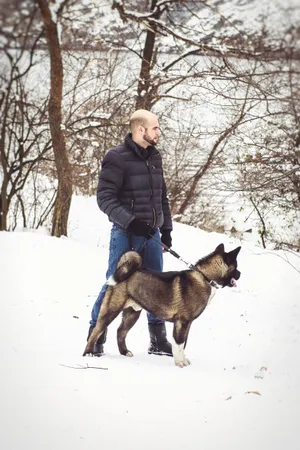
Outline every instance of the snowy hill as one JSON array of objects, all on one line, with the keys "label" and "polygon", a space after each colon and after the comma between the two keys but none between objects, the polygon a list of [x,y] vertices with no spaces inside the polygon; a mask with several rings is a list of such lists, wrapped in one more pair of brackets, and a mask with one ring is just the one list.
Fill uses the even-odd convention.
[{"label": "snowy hill", "polygon": [[[300,279],[300,258],[296,253],[268,252],[260,249],[251,242],[243,242],[238,264],[242,274],[237,288],[220,290],[200,318],[193,323],[186,352],[193,365],[183,369],[176,368],[171,358],[147,355],[148,336],[145,312],[129,334],[128,346],[136,356],[129,358],[119,355],[116,342],[116,331],[120,317],[111,325],[105,349],[106,353],[102,358],[82,358],[91,308],[103,281],[106,268],[110,224],[98,210],[94,198],[75,197],[72,206],[69,238],[53,238],[41,232],[0,232],[1,327],[1,382],[2,414],[0,440],[1,448],[8,450],[99,449],[157,449],[254,450],[297,450],[299,446],[300,391],[298,386],[300,374],[300,305],[299,301]],[[210,233],[175,223],[173,248],[187,260],[192,262],[210,252],[222,241],[229,251],[241,243],[219,234]],[[184,268],[183,264],[166,253],[165,270]],[[171,338],[171,323],[167,333]]]}]

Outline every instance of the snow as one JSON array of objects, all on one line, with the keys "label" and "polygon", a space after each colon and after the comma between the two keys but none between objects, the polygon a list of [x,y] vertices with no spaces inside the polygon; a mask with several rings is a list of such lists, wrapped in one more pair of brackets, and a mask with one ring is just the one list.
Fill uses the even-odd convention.
[{"label": "snow", "polygon": [[[212,251],[222,241],[228,251],[241,244],[242,250],[238,258],[242,274],[237,288],[219,290],[203,314],[192,325],[186,352],[193,365],[181,369],[175,366],[172,358],[147,355],[148,336],[145,312],[127,337],[128,346],[135,356],[129,359],[117,353],[116,332],[120,317],[111,324],[105,349],[106,353],[102,358],[85,358],[81,356],[85,346],[91,308],[104,280],[107,263],[110,224],[97,207],[95,198],[73,197],[69,238],[53,238],[43,229],[0,233],[1,332],[1,388],[2,410],[0,440],[1,448],[7,450],[100,449],[152,449],[259,450],[299,449],[300,377],[300,302],[300,259],[298,253],[263,250],[249,239],[241,242],[224,235],[210,233],[178,223],[174,224],[173,247],[185,260],[192,262]],[[185,264],[164,253],[165,270],[183,269]],[[171,324],[167,324],[168,336],[171,341]]]}]

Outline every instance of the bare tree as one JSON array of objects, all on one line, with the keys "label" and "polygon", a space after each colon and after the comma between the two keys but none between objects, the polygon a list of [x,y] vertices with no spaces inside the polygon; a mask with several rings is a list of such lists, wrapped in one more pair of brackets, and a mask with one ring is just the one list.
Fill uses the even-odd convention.
[{"label": "bare tree", "polygon": [[[136,107],[148,109],[155,107],[161,117],[161,123],[166,126],[171,116],[166,113],[166,106],[169,102],[195,105],[195,109],[201,110],[200,102],[214,104],[216,97],[220,107],[212,106],[216,114],[229,118],[222,124],[215,124],[208,133],[216,137],[209,140],[209,146],[197,158],[198,168],[187,159],[183,165],[189,164],[189,169],[181,173],[177,186],[173,183],[179,177],[174,177],[173,168],[177,166],[171,163],[168,167],[171,190],[172,210],[176,215],[182,216],[197,199],[201,181],[214,171],[220,160],[226,152],[228,143],[239,127],[250,121],[260,120],[261,115],[258,111],[258,105],[265,102],[268,97],[268,88],[264,90],[259,88],[259,81],[253,77],[258,71],[257,61],[269,61],[276,60],[279,54],[284,55],[285,50],[279,46],[273,47],[267,43],[265,30],[254,39],[241,32],[236,26],[218,12],[217,8],[209,6],[206,2],[189,2],[168,0],[161,2],[153,0],[145,6],[142,12],[138,10],[138,6],[126,1],[113,3],[113,8],[117,9],[126,26],[130,23],[136,25],[136,42],[123,45],[140,58],[140,70],[137,84]],[[234,32],[226,34],[226,30],[217,33],[216,29],[208,35],[203,32],[200,12],[202,8],[210,9],[216,21],[220,21],[228,26]],[[164,59],[160,50],[166,37],[169,44],[169,56]],[[189,24],[190,18],[199,19],[198,28],[194,29]],[[245,65],[242,70],[236,68],[235,59]],[[253,67],[248,68],[247,61],[253,61]],[[260,75],[262,79],[268,76],[267,71]],[[204,66],[198,63],[202,60],[207,61]],[[180,110],[184,113],[185,106],[181,106]],[[215,82],[208,83],[209,78]],[[182,147],[187,148],[186,142]],[[201,124],[198,129],[199,136]]]},{"label": "bare tree", "polygon": [[[242,193],[244,198],[253,209],[253,213],[257,216],[259,233],[264,247],[267,242],[275,242],[277,246],[283,244],[294,245],[299,238],[295,235],[294,224],[299,222],[300,198],[300,178],[299,123],[300,105],[299,101],[300,59],[292,58],[287,54],[283,60],[260,64],[258,70],[252,74],[251,91],[252,102],[256,103],[256,107],[246,119],[239,132],[231,138],[231,144],[234,154],[228,165],[237,176],[230,184],[224,181],[223,188],[229,192]],[[288,241],[287,234],[294,235],[294,242]],[[277,231],[275,232],[274,217],[278,217]],[[268,218],[273,217],[273,222]],[[292,233],[287,233],[290,228]]]},{"label": "bare tree", "polygon": [[[49,107],[49,119],[55,159],[39,165],[43,172],[54,179],[59,178],[57,201],[58,208],[54,213],[53,234],[60,214],[67,210],[72,187],[69,169],[70,162],[73,170],[75,190],[89,195],[94,193],[103,155],[111,147],[118,143],[127,130],[128,117],[134,108],[152,109],[159,117],[163,135],[160,148],[164,155],[165,170],[173,213],[183,221],[204,227],[211,224],[210,212],[218,210],[218,216],[222,217],[222,203],[226,195],[239,197],[248,202],[264,222],[264,240],[269,240],[269,224],[265,213],[271,208],[295,212],[299,207],[299,52],[295,42],[287,36],[281,41],[268,40],[268,33],[262,24],[262,30],[249,37],[240,24],[232,23],[217,10],[217,2],[165,0],[113,1],[115,19],[101,28],[103,17],[110,5],[93,1],[83,4],[79,0],[65,1],[56,13],[64,30],[61,48],[57,35],[57,25],[46,7],[56,8],[55,4],[39,0],[38,4],[43,12],[51,64],[51,89]],[[26,220],[26,206],[20,193],[17,207]],[[80,27],[77,21],[79,16],[89,27]],[[50,145],[44,131],[43,144]],[[64,81],[64,97],[62,97],[62,81]],[[207,16],[207,20],[203,20],[203,10]],[[295,27],[290,33],[299,33]],[[11,147],[18,148],[18,142]]]},{"label": "bare tree", "polygon": [[[97,186],[98,175],[104,155],[111,147],[117,145],[124,137],[128,129],[128,118],[133,106],[132,90],[135,89],[135,77],[128,77],[125,84],[123,80],[124,75],[120,74],[120,66],[126,64],[127,55],[118,51],[93,55],[83,53],[79,55],[72,51],[68,52],[64,54],[65,68],[65,77],[64,116],[65,133],[70,151],[70,160],[73,171],[73,185],[76,190],[88,195],[94,194]],[[69,61],[75,61],[76,67],[76,73],[69,69],[72,65]]]},{"label": "bare tree", "polygon": [[23,189],[32,173],[37,169],[38,165],[49,157],[51,146],[45,124],[46,105],[42,102],[38,104],[31,101],[30,82],[26,79],[35,66],[34,54],[42,34],[41,30],[37,30],[33,33],[36,9],[33,5],[30,11],[13,23],[9,33],[1,33],[3,38],[2,57],[0,76],[1,95],[0,104],[1,121],[0,132],[0,147],[1,187],[0,230],[6,230],[15,226],[8,223],[8,216],[13,206],[18,203],[22,206],[23,225],[27,226],[27,215],[22,196]]},{"label": "bare tree", "polygon": [[49,6],[48,0],[38,0],[39,5],[45,29],[47,44],[50,57],[50,95],[48,108],[50,128],[57,172],[58,186],[52,223],[52,235],[58,237],[62,235],[67,235],[68,220],[72,194],[72,173],[65,141],[64,133],[62,129],[62,102],[63,80],[63,67],[61,51],[58,35],[58,30],[57,23],[53,20]]}]

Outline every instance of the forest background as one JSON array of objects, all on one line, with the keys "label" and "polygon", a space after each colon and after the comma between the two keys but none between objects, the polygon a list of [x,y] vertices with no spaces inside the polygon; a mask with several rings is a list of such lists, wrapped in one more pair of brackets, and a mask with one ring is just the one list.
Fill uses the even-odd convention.
[{"label": "forest background", "polygon": [[0,17],[0,230],[46,227],[53,236],[67,235],[69,212],[73,194],[95,195],[102,158],[108,150],[121,142],[128,130],[128,118],[136,108],[145,108],[158,115],[162,133],[159,149],[162,153],[173,219],[209,231],[227,232],[242,238],[244,233],[254,232],[263,247],[300,249],[300,235],[300,6],[297,0],[283,1],[233,0],[191,1],[153,0],[149,1],[17,0],[5,3],[1,0]]}]

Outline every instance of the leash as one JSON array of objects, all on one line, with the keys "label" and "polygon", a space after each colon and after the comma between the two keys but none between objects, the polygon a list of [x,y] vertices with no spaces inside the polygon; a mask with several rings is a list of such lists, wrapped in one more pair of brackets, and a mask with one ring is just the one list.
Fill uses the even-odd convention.
[{"label": "leash", "polygon": [[197,268],[194,264],[186,262],[181,256],[166,245],[162,242],[153,236],[150,237],[155,240],[157,242],[168,252],[173,256],[184,263],[189,269],[196,271],[201,274],[204,278],[210,285],[210,286],[215,288],[217,289],[219,288],[218,284],[214,281],[209,279],[201,270]]}]

